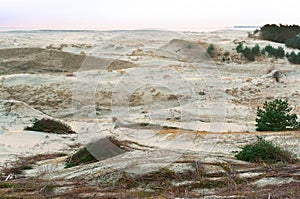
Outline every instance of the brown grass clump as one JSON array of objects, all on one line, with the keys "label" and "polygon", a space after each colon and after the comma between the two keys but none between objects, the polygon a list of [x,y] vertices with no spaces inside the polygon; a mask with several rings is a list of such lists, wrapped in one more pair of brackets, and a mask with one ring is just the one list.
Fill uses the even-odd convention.
[{"label": "brown grass clump", "polygon": [[59,134],[72,134],[77,133],[73,131],[70,126],[66,124],[56,120],[45,118],[43,118],[39,120],[35,118],[32,122],[33,122],[33,125],[30,127],[26,127],[25,130],[39,131],[43,132]]}]

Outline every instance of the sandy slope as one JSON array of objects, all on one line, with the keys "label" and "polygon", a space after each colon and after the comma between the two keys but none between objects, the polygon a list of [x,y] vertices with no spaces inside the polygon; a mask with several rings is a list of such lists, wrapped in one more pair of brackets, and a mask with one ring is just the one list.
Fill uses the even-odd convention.
[{"label": "sandy slope", "polygon": [[[166,165],[176,169],[181,166],[173,165],[174,161],[192,161],[206,157],[216,166],[220,166],[220,158],[226,162],[234,162],[231,152],[256,139],[255,124],[255,109],[265,101],[279,97],[288,97],[295,113],[300,114],[299,89],[299,67],[288,63],[287,60],[278,60],[264,59],[249,63],[237,56],[233,49],[238,41],[245,41],[248,46],[257,44],[264,45],[270,42],[249,39],[244,31],[227,30],[208,33],[184,33],[149,31],[78,32],[62,32],[57,36],[52,32],[19,32],[1,33],[0,67],[1,71],[0,82],[0,146],[2,163],[16,155],[32,155],[38,153],[68,152],[73,150],[69,145],[84,144],[111,134],[121,140],[125,140],[146,145],[135,150],[95,164],[69,170],[62,170],[63,160],[55,163],[59,165],[58,169],[51,171],[51,175],[46,177],[56,179],[63,177],[70,179],[85,179],[94,183],[113,180],[119,177],[121,172],[129,174],[144,174]],[[29,125],[32,118],[50,117],[62,119],[71,125],[78,134],[65,136],[26,131],[22,129]],[[274,142],[291,150],[299,157],[299,132],[263,133],[263,135]],[[229,52],[231,57],[236,57],[233,62],[214,61],[207,56],[206,47],[211,43]],[[266,71],[273,65],[285,75],[278,83]],[[163,129],[164,126],[175,127],[182,130]],[[137,124],[145,124],[143,128]],[[27,175],[32,175],[37,169]],[[119,119],[113,121],[113,117]]]}]

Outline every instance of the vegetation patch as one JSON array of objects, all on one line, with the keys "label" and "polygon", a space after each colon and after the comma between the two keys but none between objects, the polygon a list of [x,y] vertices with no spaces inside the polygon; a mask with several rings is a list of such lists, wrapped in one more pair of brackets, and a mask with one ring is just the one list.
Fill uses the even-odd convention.
[{"label": "vegetation patch", "polygon": [[0,182],[0,189],[13,188],[15,185],[13,183],[5,182]]},{"label": "vegetation patch", "polygon": [[260,31],[261,31],[262,37],[263,39],[281,43],[284,43],[290,39],[296,37],[300,32],[300,26],[296,25],[285,25],[279,24],[281,25],[271,24],[267,24],[263,26]]},{"label": "vegetation patch", "polygon": [[297,120],[298,118],[296,114],[290,114],[290,113],[292,109],[293,108],[289,107],[288,100],[276,99],[272,101],[265,101],[262,109],[258,107],[257,110],[256,126],[257,126],[256,130],[259,131],[278,131],[291,130],[295,130],[300,129],[300,124]]},{"label": "vegetation patch", "polygon": [[140,176],[134,177],[128,176],[125,172],[120,179],[119,178],[118,184],[124,188],[128,189],[140,186],[144,187],[150,187],[157,190],[161,189],[165,189],[171,186],[171,184],[170,180],[176,179],[176,173],[167,168],[161,168],[157,170]]},{"label": "vegetation patch", "polygon": [[72,134],[77,133],[73,131],[70,126],[66,124],[56,120],[44,118],[40,119],[40,120],[35,118],[32,122],[33,122],[32,126],[30,127],[26,127],[25,130],[39,131],[43,132],[59,134]]},{"label": "vegetation patch", "polygon": [[210,44],[207,49],[207,52],[212,58],[215,48],[213,44]]},{"label": "vegetation patch", "polygon": [[286,55],[287,58],[290,63],[296,64],[300,64],[300,52],[297,53],[297,54],[293,51],[289,54],[288,52]]},{"label": "vegetation patch", "polygon": [[0,198],[58,198],[54,196],[56,195],[56,193],[53,192],[56,187],[60,187],[62,185],[55,184],[50,181],[49,182],[42,180],[29,178],[31,179],[24,179],[14,180],[10,182],[0,182]]},{"label": "vegetation patch", "polygon": [[257,140],[256,142],[252,144],[248,144],[242,147],[242,150],[239,152],[235,152],[238,153],[234,156],[239,160],[240,160],[257,163],[270,163],[270,164],[279,162],[288,163],[296,163],[297,161],[296,156],[293,154],[276,146],[271,142],[270,141],[266,141],[263,137],[257,136]]},{"label": "vegetation patch", "polygon": [[250,48],[246,46],[244,47],[242,42],[240,42],[236,48],[237,53],[241,53],[244,57],[250,61],[255,61],[255,59],[256,57],[264,55],[269,57],[273,57],[277,59],[279,58],[281,59],[285,57],[285,52],[283,48],[281,47],[276,48],[271,46],[272,45],[267,45],[266,47],[261,49],[261,47],[257,44],[252,48]]},{"label": "vegetation patch", "polygon": [[33,169],[33,165],[37,163],[36,162],[45,160],[54,159],[60,157],[66,156],[66,154],[62,153],[55,153],[53,154],[41,154],[33,156],[23,157],[21,157],[16,161],[12,163],[11,162],[11,166],[3,169],[4,176],[8,176],[10,174],[17,175],[22,174],[24,170],[28,170]]},{"label": "vegetation patch", "polygon": [[69,168],[75,166],[85,164],[96,162],[98,161],[89,151],[86,147],[80,148],[77,152],[67,159],[67,161],[65,165],[65,168]]},{"label": "vegetation patch", "polygon": [[263,54],[268,56],[271,57],[275,57],[276,59],[280,58],[281,59],[285,57],[285,52],[283,48],[279,46],[279,47],[276,48],[271,46],[272,45],[267,45],[262,51]]},{"label": "vegetation patch", "polygon": [[[290,53],[285,53],[285,50],[281,47],[280,46],[276,48],[270,45],[268,45],[263,48],[262,48],[257,44],[252,48],[250,48],[246,46],[245,47],[241,41],[235,49],[237,53],[241,53],[247,60],[251,61],[255,61],[256,57],[263,56],[274,57],[272,58],[278,59],[282,59],[286,57],[290,63],[296,64],[300,64],[300,52],[296,53],[293,51]],[[300,38],[299,41],[300,43]]]},{"label": "vegetation patch", "polygon": [[[95,142],[90,143],[84,147],[81,148],[71,156],[67,158],[65,166],[65,168],[69,168],[75,166],[86,164],[88,164],[109,158],[123,153],[127,151],[129,151],[133,149],[134,148],[129,145],[136,145],[141,147],[145,147],[137,143],[128,141],[120,141],[116,139],[113,137],[106,137],[108,138],[103,138]],[[93,153],[90,152],[92,151]]]},{"label": "vegetation patch", "polygon": [[300,49],[300,36],[299,34],[294,37],[286,40],[285,43],[286,46],[289,47],[297,49]]},{"label": "vegetation patch", "polygon": [[[296,25],[285,25],[279,24],[281,25],[271,24],[266,24],[268,25],[264,25],[260,30],[261,34],[263,39],[281,43],[283,43],[288,47],[294,48],[296,49],[300,49],[300,26]],[[292,63],[295,63],[291,61],[289,61]]]}]

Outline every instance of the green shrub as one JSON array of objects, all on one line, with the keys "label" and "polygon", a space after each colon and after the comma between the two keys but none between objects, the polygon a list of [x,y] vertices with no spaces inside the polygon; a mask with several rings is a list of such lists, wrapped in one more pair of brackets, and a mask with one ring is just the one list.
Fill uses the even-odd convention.
[{"label": "green shrub", "polygon": [[284,58],[285,54],[285,52],[283,48],[281,47],[275,48],[270,45],[268,45],[264,48],[265,50],[265,51],[269,57],[275,57],[276,59],[279,58]]},{"label": "green shrub", "polygon": [[267,44],[269,45],[265,46],[265,48],[264,48],[268,56],[271,56],[273,53],[274,49],[271,45]]},{"label": "green shrub", "polygon": [[238,46],[236,48],[237,53],[242,53],[244,49],[243,43],[241,42],[239,42]]},{"label": "green shrub", "polygon": [[289,152],[284,150],[279,147],[274,145],[272,142],[266,141],[263,137],[257,136],[257,140],[255,143],[246,145],[241,148],[243,149],[234,156],[239,160],[248,161],[248,162],[265,163],[275,163],[280,162],[289,163],[293,163],[297,162],[296,156]]},{"label": "green shrub", "polygon": [[258,107],[257,110],[256,126],[257,126],[256,130],[259,131],[277,131],[290,130],[294,130],[299,129],[300,125],[300,124],[297,120],[297,115],[295,114],[289,114],[292,109],[292,108],[289,107],[288,100],[274,99],[276,100],[270,101],[265,101],[262,109]]},{"label": "green shrub", "polygon": [[255,61],[255,57],[261,55],[260,46],[257,44],[252,48],[247,47],[246,45],[245,49],[242,42],[240,42],[236,48],[237,53],[242,53],[244,57],[248,59],[250,61]]},{"label": "green shrub", "polygon": [[77,152],[67,159],[67,161],[65,165],[65,168],[69,168],[75,166],[83,164],[86,164],[98,161],[89,151],[86,147],[80,148]]},{"label": "green shrub", "polygon": [[247,47],[246,46],[242,53],[249,61],[255,61],[255,57],[251,49]]},{"label": "green shrub", "polygon": [[40,131],[49,133],[62,134],[71,134],[75,133],[71,128],[70,126],[59,121],[54,120],[52,119],[48,119],[44,118],[39,120],[35,118],[32,122],[33,122],[33,125],[30,127],[26,127],[25,130]]},{"label": "green shrub", "polygon": [[285,52],[283,48],[279,46],[277,49],[275,57],[278,58],[282,58],[280,59],[284,58],[285,54]]},{"label": "green shrub", "polygon": [[256,142],[252,144],[248,144],[242,147],[242,150],[235,155],[235,157],[239,160],[248,161],[246,162],[266,163],[275,163],[279,162],[288,163],[296,163],[297,159],[295,155],[276,146],[271,142],[267,141],[262,137],[261,136],[257,136],[257,140]]},{"label": "green shrub", "polygon": [[215,49],[213,44],[210,44],[207,49],[207,53],[211,56],[213,56],[213,53],[214,49]]},{"label": "green shrub", "polygon": [[111,137],[108,137],[102,138],[96,141],[88,143],[86,146],[81,148],[72,155],[68,157],[66,161],[65,168],[67,168],[79,165],[92,163],[116,156],[130,150],[130,147],[128,146],[128,142],[124,141],[120,141],[115,138],[110,136]]},{"label": "green shrub", "polygon": [[254,57],[255,56],[260,56],[261,54],[260,47],[257,43],[251,50],[251,51]]},{"label": "green shrub", "polygon": [[237,47],[236,46],[236,51],[243,54],[245,58],[246,58],[250,61],[254,61],[256,56],[257,57],[263,55],[267,55],[270,57],[280,58],[284,58],[285,56],[285,52],[283,48],[281,47],[275,48],[270,45],[267,45],[264,49],[263,47],[261,51],[260,48],[260,47],[257,43],[253,48],[245,47],[244,48],[243,43],[239,43]]},{"label": "green shrub", "polygon": [[289,55],[286,56],[288,59],[290,63],[296,64],[300,64],[300,53],[299,51],[297,55],[293,50]]},{"label": "green shrub", "polygon": [[225,57],[228,57],[230,54],[227,50],[224,54]]}]

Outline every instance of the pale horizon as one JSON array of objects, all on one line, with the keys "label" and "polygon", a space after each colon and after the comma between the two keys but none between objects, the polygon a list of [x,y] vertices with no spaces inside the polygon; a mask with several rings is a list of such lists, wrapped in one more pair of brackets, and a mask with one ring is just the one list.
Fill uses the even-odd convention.
[{"label": "pale horizon", "polygon": [[196,30],[222,28],[237,26],[261,26],[265,24],[299,24],[300,18],[297,14],[298,2],[294,0],[287,0],[284,5],[278,0],[270,2],[254,0],[247,4],[243,1],[235,0],[230,0],[224,1],[218,0],[214,1],[180,0],[170,0],[158,1],[160,0],[144,1],[131,0],[123,1],[119,0],[101,1],[92,0],[80,1],[61,0],[43,1],[31,0],[27,1],[15,0],[0,0],[0,28],[31,29],[71,29],[94,30],[121,30],[144,29]]}]

